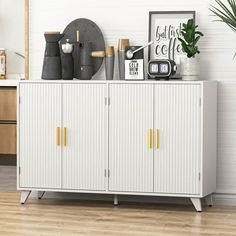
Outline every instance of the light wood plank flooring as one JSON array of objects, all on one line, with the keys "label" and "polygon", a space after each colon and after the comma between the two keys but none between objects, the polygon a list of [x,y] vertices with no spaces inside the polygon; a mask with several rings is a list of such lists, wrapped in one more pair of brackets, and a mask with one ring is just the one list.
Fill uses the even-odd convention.
[{"label": "light wood plank flooring", "polygon": [[203,213],[196,213],[192,206],[180,205],[144,204],[139,204],[123,203],[117,207],[113,207],[112,202],[88,201],[75,201],[52,199],[43,199],[41,200],[31,199],[24,205],[19,204],[19,198],[20,196],[18,192],[0,192],[0,235],[20,235],[28,235],[32,236],[37,235],[84,235],[88,236],[96,235],[100,236],[104,235],[111,236],[138,236],[179,235],[183,236],[188,235],[236,235],[236,207],[221,207],[205,208]]}]

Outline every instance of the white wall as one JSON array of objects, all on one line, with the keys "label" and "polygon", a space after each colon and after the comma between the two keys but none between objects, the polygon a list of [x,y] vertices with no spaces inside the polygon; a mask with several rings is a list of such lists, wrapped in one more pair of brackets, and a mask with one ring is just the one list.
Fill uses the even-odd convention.
[{"label": "white wall", "polygon": [[[83,17],[88,18],[96,22],[102,30],[107,44],[117,46],[118,38],[130,38],[132,44],[136,44],[140,45],[146,43],[148,39],[148,11],[175,10],[196,10],[197,14],[197,20],[200,30],[204,32],[205,36],[200,43],[202,67],[201,75],[204,80],[219,80],[218,111],[218,157],[217,180],[217,193],[231,193],[236,194],[236,61],[233,61],[233,56],[236,49],[236,34],[229,29],[222,23],[211,21],[214,19],[210,16],[209,5],[214,2],[210,0],[167,0],[163,1],[151,0],[121,0],[117,1],[105,0],[88,0],[84,1],[72,0],[43,0],[37,1],[31,0],[30,13],[30,71],[31,79],[40,79],[43,59],[44,47],[44,42],[43,33],[46,31],[56,30],[63,31],[67,24],[74,19]],[[96,79],[104,79],[104,68],[96,75]]]},{"label": "white wall", "polygon": [[0,47],[7,48],[7,72],[9,77],[13,76],[12,74],[24,73],[24,62],[22,59],[15,55],[14,50],[24,55],[24,0],[0,0]]}]

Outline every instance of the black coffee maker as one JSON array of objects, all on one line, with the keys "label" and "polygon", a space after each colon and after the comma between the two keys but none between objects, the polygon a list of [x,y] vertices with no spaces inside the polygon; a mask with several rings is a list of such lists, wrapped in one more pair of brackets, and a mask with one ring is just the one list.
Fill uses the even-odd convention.
[{"label": "black coffee maker", "polygon": [[49,80],[58,80],[62,79],[62,72],[61,57],[60,52],[59,41],[65,36],[59,32],[47,32],[44,34],[46,42],[46,46],[44,58],[42,74],[42,79]]}]

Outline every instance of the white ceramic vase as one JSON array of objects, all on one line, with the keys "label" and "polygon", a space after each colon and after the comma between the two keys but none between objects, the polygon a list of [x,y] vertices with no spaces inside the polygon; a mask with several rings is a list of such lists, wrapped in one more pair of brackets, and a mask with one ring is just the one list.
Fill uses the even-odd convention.
[{"label": "white ceramic vase", "polygon": [[180,63],[180,73],[182,77],[183,81],[184,80],[190,81],[199,80],[200,76],[200,62],[198,58],[181,58]]}]

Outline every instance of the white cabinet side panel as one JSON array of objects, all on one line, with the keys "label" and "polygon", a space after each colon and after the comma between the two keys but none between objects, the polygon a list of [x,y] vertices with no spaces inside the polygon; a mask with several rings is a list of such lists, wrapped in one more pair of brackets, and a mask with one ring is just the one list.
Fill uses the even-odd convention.
[{"label": "white cabinet side panel", "polygon": [[109,190],[114,191],[147,192],[153,192],[153,149],[148,147],[148,130],[153,128],[153,84],[110,84],[109,94],[110,98],[109,117],[109,167],[110,171],[109,186]]},{"label": "white cabinet side panel", "polygon": [[154,118],[154,129],[159,129],[159,148],[154,150],[154,191],[160,193],[191,194],[200,194],[200,183],[199,179],[201,150],[200,140],[201,136],[201,108],[200,104],[201,90],[201,85],[166,85],[155,85]]},{"label": "white cabinet side panel", "polygon": [[203,184],[202,194],[205,196],[210,194],[216,191],[216,165],[217,135],[216,133],[217,129],[217,82],[209,84],[205,83],[203,89],[203,161],[202,159],[203,176],[202,180]]},{"label": "white cabinet side panel", "polygon": [[105,172],[107,161],[107,106],[105,103],[105,99],[107,95],[107,86],[104,84],[65,84],[63,87],[63,127],[67,129],[67,144],[63,148],[63,189],[96,190],[105,190],[106,184]]},{"label": "white cabinet side panel", "polygon": [[20,187],[37,188],[61,188],[61,147],[56,145],[56,128],[61,126],[61,85],[53,84],[20,84],[20,91],[19,124],[19,138],[20,172]]}]

